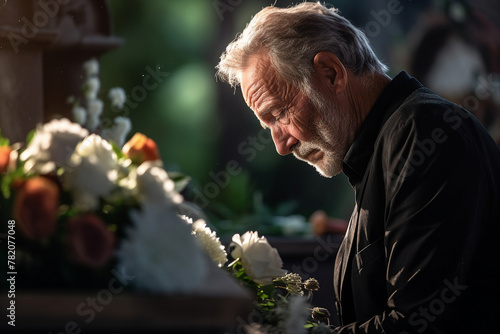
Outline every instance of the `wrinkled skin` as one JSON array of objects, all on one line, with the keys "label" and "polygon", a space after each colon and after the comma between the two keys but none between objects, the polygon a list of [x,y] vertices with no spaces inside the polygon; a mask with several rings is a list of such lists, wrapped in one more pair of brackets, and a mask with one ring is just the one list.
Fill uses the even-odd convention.
[{"label": "wrinkled skin", "polygon": [[[326,88],[320,91],[321,95],[325,98],[323,110],[319,110],[309,97],[305,95],[296,88],[280,79],[274,70],[268,57],[262,53],[249,58],[247,69],[242,72],[241,83],[242,94],[247,104],[252,110],[263,126],[270,129],[277,152],[282,155],[293,153],[295,157],[312,165],[324,176],[329,177],[339,174],[342,170],[342,161],[353,139],[358,126],[354,113],[349,108],[341,106],[342,99],[337,97],[337,92],[342,94],[344,90],[339,90],[336,81],[325,76],[323,80],[327,82]],[[334,93],[333,88],[338,89]]]}]

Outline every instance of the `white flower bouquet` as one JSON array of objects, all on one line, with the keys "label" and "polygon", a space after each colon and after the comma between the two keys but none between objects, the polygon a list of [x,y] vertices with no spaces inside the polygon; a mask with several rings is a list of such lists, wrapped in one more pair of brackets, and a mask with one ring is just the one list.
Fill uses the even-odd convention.
[{"label": "white flower bouquet", "polygon": [[[15,257],[19,288],[87,288],[107,282],[113,270],[121,270],[134,278],[132,286],[142,289],[170,293],[188,292],[199,288],[206,277],[209,264],[201,246],[192,235],[193,228],[178,215],[194,213],[179,193],[187,183],[188,178],[177,173],[167,173],[163,168],[158,149],[154,141],[143,134],[137,133],[124,145],[124,140],[131,127],[130,121],[122,117],[115,120],[113,128],[100,129],[103,102],[98,99],[100,83],[97,77],[99,67],[96,60],[85,63],[86,81],[83,87],[83,100],[72,98],[75,123],[65,118],[54,119],[37,127],[28,137],[26,147],[19,144],[10,145],[9,140],[0,136],[0,157],[1,217],[3,222],[13,222],[16,244]],[[125,95],[121,89],[115,87],[110,93],[111,102],[116,107],[123,106]]]},{"label": "white flower bouquet", "polygon": [[297,273],[288,273],[282,268],[283,264],[277,250],[270,245],[265,237],[259,236],[257,232],[247,232],[242,235],[235,234],[229,246],[231,257],[235,260],[226,266],[230,273],[245,286],[252,290],[255,297],[254,308],[254,315],[257,320],[245,328],[248,333],[257,334],[285,333],[290,334],[309,333],[334,333],[329,324],[330,312],[326,309],[317,307],[312,308],[309,303],[311,301],[313,292],[319,290],[319,282],[314,278],[310,278],[304,281]]},{"label": "white flower bouquet", "polygon": [[[186,203],[180,192],[189,180],[185,175],[164,171],[156,142],[141,133],[135,133],[128,142],[124,143],[131,126],[129,119],[117,118],[112,128],[100,129],[100,120],[103,104],[99,98],[98,62],[92,60],[84,65],[87,79],[84,85],[84,101],[72,98],[74,122],[64,118],[41,124],[28,137],[26,146],[11,143],[0,135],[0,219],[16,240],[15,261],[18,288],[81,289],[103,286],[117,272],[125,273],[131,280],[130,288],[167,293],[187,293],[198,290],[207,279],[210,265],[223,267],[236,279],[253,291],[255,298],[255,311],[261,320],[245,328],[249,333],[304,333],[306,329],[328,331],[329,327],[315,323],[329,318],[328,310],[313,308],[311,322],[311,309],[306,299],[320,287],[314,278],[303,281],[299,275],[286,272],[277,250],[255,232],[234,235],[228,250],[234,260],[229,264],[226,249],[204,219],[192,220],[201,214],[191,203]],[[112,105],[117,108],[123,107],[126,94],[119,88],[113,88],[109,95]]]}]

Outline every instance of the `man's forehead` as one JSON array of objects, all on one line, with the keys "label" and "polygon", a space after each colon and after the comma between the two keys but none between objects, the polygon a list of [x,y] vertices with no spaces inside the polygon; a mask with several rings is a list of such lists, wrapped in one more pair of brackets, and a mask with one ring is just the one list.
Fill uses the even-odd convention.
[{"label": "man's forehead", "polygon": [[241,76],[241,87],[242,93],[246,103],[252,108],[254,103],[253,101],[255,92],[259,90],[257,87],[260,87],[260,89],[267,89],[266,82],[268,78],[269,72],[271,69],[270,62],[267,57],[260,54],[256,54],[251,56],[247,61],[246,68],[242,71]]},{"label": "man's forehead", "polygon": [[274,69],[268,56],[266,55],[255,55],[248,61],[246,69],[242,71],[241,84],[242,93],[246,103],[254,110],[255,99],[263,96],[264,95],[268,98],[275,98],[284,102],[290,98],[291,98],[290,93],[296,93],[296,90],[289,84],[282,80]]},{"label": "man's forehead", "polygon": [[255,54],[250,56],[245,65],[245,69],[241,72],[241,76],[240,81],[242,90],[246,90],[249,84],[252,84],[253,82],[265,77],[266,73],[269,74],[269,71],[272,70],[271,63],[268,56],[260,54]]}]

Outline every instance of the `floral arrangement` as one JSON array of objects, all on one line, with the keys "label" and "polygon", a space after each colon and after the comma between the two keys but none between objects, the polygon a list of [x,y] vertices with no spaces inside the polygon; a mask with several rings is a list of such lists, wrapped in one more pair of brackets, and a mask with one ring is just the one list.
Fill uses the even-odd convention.
[{"label": "floral arrangement", "polygon": [[[304,281],[297,273],[288,273],[282,268],[283,264],[277,250],[270,245],[265,237],[259,237],[258,232],[247,232],[242,235],[235,234],[229,246],[230,255],[235,260],[227,265],[229,272],[244,285],[253,291],[255,298],[254,312],[255,318],[260,320],[249,325],[245,330],[251,334],[262,334],[281,333],[296,334],[309,332],[314,333],[334,333],[329,323],[330,314],[328,310],[320,307],[311,307],[310,303],[314,291],[318,291],[320,287],[318,281],[314,278],[310,278]],[[326,320],[326,324],[321,322]]]},{"label": "floral arrangement", "polygon": [[[255,311],[261,320],[245,329],[248,333],[303,333],[308,329],[314,333],[329,333],[329,324],[317,324],[329,318],[328,310],[310,307],[308,301],[320,285],[313,277],[303,282],[299,275],[286,272],[277,250],[255,232],[234,235],[227,251],[203,218],[203,213],[192,204],[185,201],[180,193],[190,180],[185,175],[165,171],[155,141],[138,132],[125,142],[126,137],[131,128],[130,120],[117,116],[111,128],[103,128],[100,119],[104,104],[99,98],[98,61],[92,60],[84,65],[86,80],[83,86],[83,99],[72,97],[74,122],[65,118],[52,120],[39,126],[29,135],[24,146],[19,143],[12,144],[0,134],[0,218],[5,222],[15,222],[17,286],[33,288],[80,288],[99,287],[118,271],[131,279],[131,288],[169,293],[190,292],[200,288],[206,278],[210,264],[223,267],[236,279],[253,291],[255,298]],[[113,108],[122,108],[125,101],[125,94],[121,88],[113,88],[109,95]],[[234,259],[230,264],[227,253]]]},{"label": "floral arrangement", "polygon": [[[83,99],[71,98],[75,122],[65,119],[55,119],[40,125],[28,136],[25,147],[18,143],[10,145],[9,140],[0,136],[0,184],[2,196],[0,201],[2,221],[15,221],[17,285],[28,287],[60,287],[77,288],[98,285],[108,281],[114,269],[133,277],[133,287],[166,292],[192,291],[201,285],[208,271],[206,255],[191,234],[193,229],[178,214],[199,214],[179,193],[188,181],[188,177],[164,171],[156,143],[143,134],[137,133],[124,145],[124,140],[131,127],[130,120],[118,116],[111,128],[102,128],[100,119],[104,104],[98,97],[100,83],[97,77],[99,64],[95,59],[84,64],[86,80],[83,86]],[[113,88],[110,93],[112,107],[123,107],[125,95],[121,88]]]}]

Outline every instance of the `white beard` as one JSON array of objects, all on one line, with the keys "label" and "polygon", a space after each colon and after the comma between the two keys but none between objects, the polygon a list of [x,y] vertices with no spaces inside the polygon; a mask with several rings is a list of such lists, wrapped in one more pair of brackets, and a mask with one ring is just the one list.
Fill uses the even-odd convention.
[{"label": "white beard", "polygon": [[[355,121],[352,112],[341,110],[335,102],[320,101],[323,107],[321,112],[316,111],[314,126],[314,134],[312,138],[306,142],[303,141],[296,145],[293,151],[295,157],[315,167],[320,174],[325,177],[330,178],[341,173],[343,169],[342,162],[355,136]],[[321,158],[316,161],[308,161],[307,156],[315,150],[320,150],[323,154]]]}]

